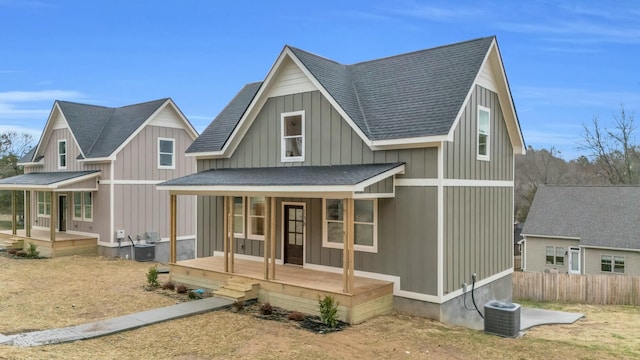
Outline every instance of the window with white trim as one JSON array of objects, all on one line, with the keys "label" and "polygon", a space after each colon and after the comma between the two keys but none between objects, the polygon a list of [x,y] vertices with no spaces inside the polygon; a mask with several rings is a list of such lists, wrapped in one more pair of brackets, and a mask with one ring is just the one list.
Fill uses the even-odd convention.
[{"label": "window with white trim", "polygon": [[304,155],[305,141],[304,137],[305,129],[305,111],[296,111],[296,112],[281,113],[281,161],[285,162],[300,161],[304,161]]},{"label": "window with white trim", "polygon": [[248,225],[247,223],[248,231],[248,238],[253,239],[260,240],[264,240],[265,228],[265,197],[249,197],[249,208]]},{"label": "window with white trim", "polygon": [[44,192],[40,191],[38,192],[37,193],[37,200],[38,216],[48,217],[51,213],[51,193],[49,192]]},{"label": "window with white trim", "polygon": [[483,160],[487,161],[490,159],[490,155],[489,151],[490,147],[490,109],[486,108],[487,107],[478,106],[477,121],[477,160]]},{"label": "window with white trim", "polygon": [[234,230],[234,236],[239,237],[244,237],[244,197],[233,197],[233,214],[234,220],[233,224]]},{"label": "window with white trim", "polygon": [[[354,199],[354,250],[366,252],[377,252],[377,199]],[[323,223],[323,246],[331,248],[343,248],[344,231],[344,224],[343,213],[344,205],[342,199],[323,199],[324,220]]]},{"label": "window with white trim", "polygon": [[73,220],[82,221],[92,221],[93,213],[93,209],[92,192],[73,192]]},{"label": "window with white trim", "polygon": [[617,273],[624,274],[625,266],[625,257],[621,256],[601,255],[601,271],[604,272]]},{"label": "window with white trim", "polygon": [[565,248],[563,247],[546,246],[546,257],[545,261],[547,265],[564,266],[565,262]]},{"label": "window with white trim", "polygon": [[158,138],[158,169],[175,169],[175,140],[166,138]]},{"label": "window with white trim", "polygon": [[67,167],[67,144],[66,140],[59,140],[58,143],[58,168],[61,169],[66,169]]}]

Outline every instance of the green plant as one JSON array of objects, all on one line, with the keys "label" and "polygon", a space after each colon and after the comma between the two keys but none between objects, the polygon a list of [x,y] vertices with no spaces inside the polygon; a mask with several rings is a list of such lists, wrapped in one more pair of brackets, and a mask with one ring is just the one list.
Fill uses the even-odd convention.
[{"label": "green plant", "polygon": [[33,243],[29,243],[29,245],[26,251],[26,257],[31,258],[36,258],[38,257],[40,252],[37,249],[37,245]]},{"label": "green plant", "polygon": [[333,297],[329,296],[325,296],[324,298],[319,298],[319,309],[321,321],[328,327],[333,328],[337,326],[338,321],[338,317],[337,313],[338,309],[338,303]]},{"label": "green plant", "polygon": [[149,286],[153,287],[157,287],[159,286],[158,277],[159,271],[158,273],[157,265],[152,266],[154,267],[150,267],[147,273],[147,282]]}]

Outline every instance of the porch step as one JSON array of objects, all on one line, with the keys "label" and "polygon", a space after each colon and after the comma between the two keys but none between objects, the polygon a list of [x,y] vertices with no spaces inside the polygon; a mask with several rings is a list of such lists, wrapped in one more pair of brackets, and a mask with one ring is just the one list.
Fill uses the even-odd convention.
[{"label": "porch step", "polygon": [[227,280],[225,284],[220,286],[217,290],[213,291],[213,295],[235,301],[245,301],[259,298],[258,296],[259,283],[244,278],[232,277]]},{"label": "porch step", "polygon": [[8,240],[7,240],[0,244],[0,249],[5,250],[12,250],[10,249],[22,250],[24,247],[24,239],[16,237],[12,237]]}]

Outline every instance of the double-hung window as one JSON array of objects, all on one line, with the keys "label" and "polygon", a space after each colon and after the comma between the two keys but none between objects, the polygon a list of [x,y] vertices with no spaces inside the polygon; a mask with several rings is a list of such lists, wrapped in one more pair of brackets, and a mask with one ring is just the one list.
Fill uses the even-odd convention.
[{"label": "double-hung window", "polygon": [[92,192],[73,192],[73,219],[80,221],[92,221],[93,205]]},{"label": "double-hung window", "polygon": [[59,140],[58,143],[58,168],[61,169],[66,169],[67,167],[67,144],[66,140]]},{"label": "double-hung window", "polygon": [[[355,199],[354,204],[354,250],[368,252],[377,252],[377,199]],[[343,213],[344,205],[342,199],[324,199],[323,246],[333,248],[343,248],[344,230],[344,222]]]},{"label": "double-hung window", "polygon": [[545,261],[547,265],[564,266],[565,262],[565,248],[563,247],[546,246],[546,257]]},{"label": "double-hung window", "polygon": [[158,169],[175,169],[175,143],[174,139],[158,138]]},{"label": "double-hung window", "polygon": [[233,217],[234,236],[240,237],[244,237],[244,197],[233,197]]},{"label": "double-hung window", "polygon": [[490,145],[490,109],[482,106],[478,106],[477,119],[477,160],[483,160],[488,161],[490,158],[490,151],[489,153]]},{"label": "double-hung window", "polygon": [[46,217],[50,216],[51,212],[51,193],[49,192],[45,192],[39,191],[41,192],[37,192],[37,199],[38,215]]},{"label": "double-hung window", "polygon": [[249,205],[248,228],[248,238],[259,240],[263,240],[265,233],[265,197],[249,197]]},{"label": "double-hung window", "polygon": [[304,157],[305,139],[304,135],[305,131],[305,111],[296,111],[296,112],[281,113],[281,162],[304,161]]},{"label": "double-hung window", "polygon": [[619,273],[623,274],[625,267],[625,257],[621,256],[601,255],[601,271],[604,272]]}]

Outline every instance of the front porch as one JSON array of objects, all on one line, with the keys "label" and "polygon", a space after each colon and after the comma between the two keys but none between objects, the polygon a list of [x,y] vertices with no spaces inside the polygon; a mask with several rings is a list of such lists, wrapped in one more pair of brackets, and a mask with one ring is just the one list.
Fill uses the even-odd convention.
[{"label": "front porch", "polygon": [[23,239],[23,248],[29,247],[29,243],[35,244],[42,257],[55,257],[75,255],[80,255],[97,256],[97,238],[84,235],[79,235],[62,232],[55,232],[54,237],[55,241],[51,241],[51,232],[48,230],[34,229],[30,229],[30,236],[26,236],[26,230],[22,229],[17,229],[15,233],[11,230],[0,231],[0,244],[6,241]]},{"label": "front porch", "polygon": [[262,262],[235,258],[233,272],[225,272],[225,259],[221,255],[203,258],[180,261],[170,265],[171,281],[178,283],[216,290],[231,278],[242,278],[259,284],[258,300],[276,306],[305,313],[318,315],[318,300],[325,296],[332,296],[339,304],[339,315],[341,320],[353,324],[359,323],[378,315],[390,312],[393,307],[393,283],[361,277],[353,277],[353,287],[349,294],[343,291],[343,274],[308,269],[289,265],[276,265],[271,279],[265,279],[265,268]]}]

